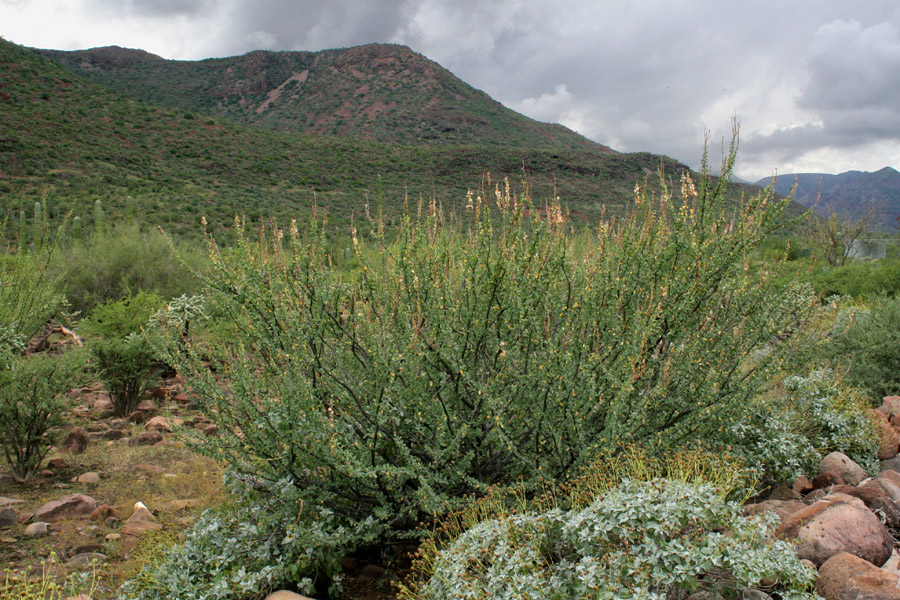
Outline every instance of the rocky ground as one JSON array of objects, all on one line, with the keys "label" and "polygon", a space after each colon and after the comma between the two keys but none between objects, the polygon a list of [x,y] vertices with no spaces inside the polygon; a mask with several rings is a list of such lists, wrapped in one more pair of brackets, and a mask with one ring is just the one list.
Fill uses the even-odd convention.
[{"label": "rocky ground", "polygon": [[[177,431],[192,428],[207,436],[217,435],[216,427],[198,413],[176,377],[152,391],[135,412],[125,418],[114,416],[108,396],[99,383],[71,392],[73,404],[65,440],[50,456],[45,469],[33,483],[19,484],[0,474],[0,564],[7,564],[7,578],[39,581],[79,572],[97,580],[90,600],[114,598],[118,584],[139,572],[140,566],[178,539],[200,511],[224,501],[221,466],[190,451],[178,440]],[[828,600],[866,599],[900,599],[900,541],[900,397],[889,397],[871,417],[880,425],[882,472],[873,479],[847,457],[836,452],[823,459],[815,479],[801,478],[790,487],[778,487],[765,499],[745,506],[746,515],[772,510],[781,521],[775,536],[796,543],[800,556],[819,570],[817,591]],[[345,598],[375,600],[394,598],[391,584],[407,574],[408,562],[402,552],[394,558],[361,555],[344,558]],[[754,599],[771,598],[764,589],[748,591]],[[271,600],[303,598],[287,592],[278,592]]]}]

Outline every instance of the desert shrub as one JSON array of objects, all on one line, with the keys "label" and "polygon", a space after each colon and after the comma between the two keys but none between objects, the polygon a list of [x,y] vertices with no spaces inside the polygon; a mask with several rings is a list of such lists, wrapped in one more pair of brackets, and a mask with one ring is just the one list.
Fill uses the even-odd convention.
[{"label": "desert shrub", "polygon": [[140,291],[134,295],[99,305],[92,310],[89,316],[81,321],[80,330],[84,335],[111,338],[123,338],[133,333],[139,333],[147,326],[151,316],[166,305],[165,300],[157,294]]},{"label": "desert shrub", "polygon": [[874,261],[852,261],[841,266],[820,268],[813,272],[809,277],[816,290],[825,298],[833,295],[850,296],[858,299],[869,298],[881,295],[895,297],[900,291],[900,260],[894,259],[885,259]]},{"label": "desert shrub", "polygon": [[91,341],[89,346],[96,371],[106,386],[116,415],[123,417],[128,415],[135,410],[144,392],[153,383],[153,371],[157,364],[152,348],[145,337],[133,333],[124,338],[103,338]]},{"label": "desert shrub", "polygon": [[713,487],[665,480],[642,482],[626,480],[582,509],[513,514],[474,525],[434,557],[428,568],[429,578],[416,587],[405,589],[401,596],[407,600],[456,598],[485,599],[493,598],[567,600],[574,598],[641,598],[661,600],[699,589],[732,598],[744,589],[777,582],[781,598],[816,598],[811,591],[816,571],[801,564],[791,543],[772,540],[773,522],[770,516],[744,519],[739,504],[725,501]]},{"label": "desert shrub", "polygon": [[366,531],[371,523],[361,522],[351,531],[338,524],[334,514],[326,509],[307,509],[299,497],[298,490],[287,480],[271,486],[266,495],[241,485],[232,488],[237,500],[229,506],[205,512],[187,534],[184,542],[175,545],[166,553],[145,565],[141,572],[122,587],[121,597],[130,600],[154,600],[170,598],[190,598],[200,600],[218,600],[263,598],[275,585],[292,579],[303,593],[314,594],[317,584],[330,583],[332,594],[340,590],[340,561],[354,542],[363,539],[374,540],[374,531]]},{"label": "desert shrub", "polygon": [[62,600],[80,595],[91,597],[101,586],[101,578],[97,572],[96,565],[92,565],[90,571],[65,572],[59,577],[55,577],[54,573],[64,568],[58,556],[54,552],[45,560],[41,561],[40,579],[33,578],[35,574],[30,569],[24,573],[11,574],[8,569],[4,576],[0,576],[0,599],[7,600]]},{"label": "desert shrub", "polygon": [[801,475],[814,475],[823,456],[835,451],[842,452],[871,472],[875,472],[878,442],[874,429],[866,413],[869,403],[859,392],[844,382],[833,372],[827,369],[813,371],[807,376],[789,376],[783,382],[786,393],[757,406],[757,411],[733,426],[735,451],[758,470],[763,481],[792,481]]},{"label": "desert shrub", "polygon": [[6,356],[0,367],[0,445],[14,477],[21,481],[29,480],[40,470],[41,464],[57,437],[58,429],[63,423],[63,415],[66,405],[61,395],[67,390],[78,385],[82,381],[83,353],[72,350],[61,355],[37,354],[26,356]]},{"label": "desert shrub", "polygon": [[198,290],[199,284],[190,269],[202,266],[202,255],[188,245],[179,246],[180,260],[176,259],[172,244],[157,230],[142,231],[135,224],[117,226],[105,234],[95,234],[82,243],[77,243],[58,253],[52,269],[74,310],[87,314],[96,306],[144,291],[170,298]]},{"label": "desert shrub", "polygon": [[51,318],[57,315],[60,309],[65,307],[65,297],[60,294],[47,273],[47,265],[51,255],[49,251],[35,255],[25,254],[0,254],[0,325],[0,350],[21,351],[29,339],[40,331],[44,324]]},{"label": "desert shrub", "polygon": [[835,325],[829,345],[825,349],[825,356],[839,370],[846,371],[847,381],[867,394],[873,404],[885,396],[900,394],[900,354],[897,350],[900,345],[900,298],[875,297],[868,307],[846,309]]},{"label": "desert shrub", "polygon": [[[356,248],[361,268],[348,276],[331,267],[323,233],[313,224],[309,230],[245,232],[239,223],[235,251],[226,254],[211,243],[212,269],[206,281],[212,311],[229,317],[234,341],[183,345],[174,331],[167,361],[189,376],[201,409],[218,424],[221,436],[197,440],[197,449],[228,461],[232,473],[268,485],[288,479],[307,508],[328,509],[349,532],[366,520],[383,539],[414,535],[415,524],[493,486],[521,482],[528,494],[544,481],[571,479],[581,468],[630,444],[643,444],[657,454],[701,441],[725,444],[724,433],[747,412],[771,370],[777,369],[803,319],[787,328],[771,316],[783,312],[762,278],[745,270],[745,256],[766,233],[781,226],[784,204],[764,193],[731,210],[725,199],[727,183],[704,170],[697,184],[685,173],[677,199],[662,180],[658,198],[638,188],[634,214],[624,222],[604,222],[589,245],[574,251],[560,206],[536,207],[504,188],[490,196],[472,195],[464,224],[448,226],[434,205],[422,219],[405,218],[394,241],[380,240],[372,248]],[[753,360],[753,352],[768,347],[764,360]]]}]

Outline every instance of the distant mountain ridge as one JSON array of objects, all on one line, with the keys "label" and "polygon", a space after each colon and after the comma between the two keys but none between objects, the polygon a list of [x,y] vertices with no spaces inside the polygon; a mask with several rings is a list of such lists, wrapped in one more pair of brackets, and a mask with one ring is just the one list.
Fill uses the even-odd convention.
[{"label": "distant mountain ridge", "polygon": [[[794,200],[806,207],[812,207],[817,214],[825,215],[836,214],[842,218],[859,219],[872,212],[874,218],[872,229],[893,232],[897,231],[898,224],[897,220],[900,215],[900,172],[889,166],[874,172],[850,171],[839,174],[804,173],[779,175],[775,181],[774,189],[778,194],[787,195],[796,182]],[[758,181],[757,185],[764,186],[769,185],[774,179],[770,177]]]},{"label": "distant mountain ridge", "polygon": [[34,50],[88,79],[152,104],[175,107],[276,131],[347,137],[370,141],[408,144],[509,146],[534,149],[614,152],[609,148],[592,141],[560,125],[538,122],[507,108],[483,92],[473,88],[436,63],[400,44],[371,44],[349,48],[314,52],[296,51],[254,51],[240,56],[192,61],[167,60],[141,50],[107,47],[76,51]]}]

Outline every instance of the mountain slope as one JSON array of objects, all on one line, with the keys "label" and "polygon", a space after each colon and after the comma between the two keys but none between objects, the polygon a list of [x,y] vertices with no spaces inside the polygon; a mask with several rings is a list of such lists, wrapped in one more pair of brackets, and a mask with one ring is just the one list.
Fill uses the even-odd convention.
[{"label": "mountain slope", "polygon": [[509,109],[452,75],[449,71],[402,45],[372,44],[352,48],[314,52],[279,52],[255,51],[242,56],[196,61],[169,61],[142,51],[111,47],[79,51],[36,50],[40,53],[93,81],[153,104],[177,107],[277,131],[330,135],[391,143],[441,145],[483,145],[555,150],[613,151],[562,126],[540,123]]},{"label": "mountain slope", "polygon": [[160,224],[172,232],[196,232],[200,216],[206,214],[213,226],[228,224],[236,213],[251,217],[304,218],[314,205],[328,211],[330,227],[343,230],[353,213],[361,220],[367,202],[374,204],[382,192],[387,216],[398,216],[407,197],[413,207],[421,198],[437,200],[449,208],[463,203],[467,190],[479,187],[487,170],[495,182],[508,175],[515,187],[525,172],[538,204],[558,195],[577,222],[595,221],[605,206],[611,214],[623,212],[636,182],[654,173],[662,161],[674,180],[685,166],[647,153],[625,154],[578,150],[557,151],[508,148],[497,146],[406,146],[324,136],[279,133],[240,125],[221,119],[198,117],[196,112],[151,106],[90,82],[27,49],[0,39],[0,192],[4,199],[8,232],[20,209],[30,213],[35,201],[47,198],[49,212],[70,212],[89,220],[94,200],[101,199],[110,213],[124,212],[125,199],[130,196],[147,224]]},{"label": "mountain slope", "polygon": [[[806,207],[812,207],[816,213],[824,215],[836,214],[843,218],[858,220],[871,213],[873,220],[872,229],[895,232],[898,225],[897,220],[900,215],[900,172],[890,167],[886,167],[876,172],[850,171],[836,175],[808,173],[780,175],[774,185],[775,192],[787,195],[796,182],[797,188],[793,199]],[[770,184],[773,178],[766,178],[756,183],[762,186]]]}]

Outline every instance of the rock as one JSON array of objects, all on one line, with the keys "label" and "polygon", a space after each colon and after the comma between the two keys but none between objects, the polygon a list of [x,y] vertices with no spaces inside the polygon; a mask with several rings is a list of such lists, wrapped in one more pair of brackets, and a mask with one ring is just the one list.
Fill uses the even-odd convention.
[{"label": "rock", "polygon": [[149,400],[144,400],[139,402],[136,409],[141,411],[145,413],[151,413],[156,412],[157,408],[153,402]]},{"label": "rock", "polygon": [[741,600],[772,600],[771,596],[760,590],[754,589],[746,589],[742,591]]},{"label": "rock", "polygon": [[821,461],[819,468],[819,475],[830,471],[839,474],[845,484],[852,485],[857,485],[866,478],[865,471],[848,457],[840,452],[832,452]]},{"label": "rock", "polygon": [[744,505],[742,513],[746,516],[756,515],[766,512],[773,512],[779,517],[779,522],[783,522],[791,515],[806,507],[804,503],[798,500],[768,500],[760,503]]},{"label": "rock", "polygon": [[900,433],[892,427],[886,416],[878,410],[870,409],[868,413],[878,438],[878,453],[877,455],[879,460],[887,460],[896,456],[900,447]]},{"label": "rock", "polygon": [[58,500],[52,501],[45,504],[36,511],[35,516],[38,520],[50,522],[66,518],[90,515],[97,507],[96,501],[91,497],[81,494],[71,494]]},{"label": "rock", "polygon": [[100,437],[105,440],[116,440],[121,439],[125,437],[125,433],[121,429],[115,428],[111,428],[100,435]]},{"label": "rock", "polygon": [[780,485],[772,490],[766,500],[778,500],[782,501],[789,500],[800,500],[802,495],[794,490],[783,485]]},{"label": "rock", "polygon": [[134,471],[138,473],[142,473],[154,475],[165,473],[165,469],[161,466],[141,463],[134,467]]},{"label": "rock", "polygon": [[77,477],[76,481],[83,484],[88,483],[99,483],[100,477],[97,472],[87,472]]},{"label": "rock", "polygon": [[900,486],[889,479],[880,476],[864,483],[861,487],[876,487],[882,490],[887,498],[889,498],[893,503],[894,507],[900,511]]},{"label": "rock", "polygon": [[891,555],[893,540],[886,528],[859,498],[840,493],[835,493],[793,514],[776,529],[775,536],[782,539],[795,541],[799,558],[808,559],[820,567],[826,560],[841,552],[849,552],[865,559],[877,566],[884,564]]},{"label": "rock", "polygon": [[74,427],[65,437],[62,446],[63,450],[73,454],[79,454],[84,452],[89,442],[88,435],[84,428],[80,427]]},{"label": "rock", "polygon": [[183,393],[178,393],[174,398],[175,402],[181,405],[187,405],[192,402],[190,398],[187,394]]},{"label": "rock", "polygon": [[64,565],[68,568],[81,568],[89,566],[93,563],[98,564],[105,562],[108,556],[98,552],[89,552],[85,553],[77,554],[67,561]]},{"label": "rock", "polygon": [[900,456],[897,456],[887,460],[881,461],[880,465],[880,469],[883,473],[888,470],[891,470],[895,472],[900,473]]},{"label": "rock", "polygon": [[883,479],[890,481],[899,487],[900,487],[900,473],[897,472],[890,469],[882,470],[878,477],[878,478]]},{"label": "rock", "polygon": [[111,518],[113,518],[117,521],[121,520],[121,516],[113,506],[106,504],[98,506],[90,515],[89,518],[93,520],[105,520]]},{"label": "rock", "polygon": [[121,534],[117,533],[109,533],[103,538],[107,541],[116,541],[122,538]]},{"label": "rock", "polygon": [[109,423],[110,427],[114,429],[123,429],[128,427],[129,423],[126,419],[122,418],[112,418]]},{"label": "rock", "polygon": [[130,423],[134,423],[138,424],[144,422],[146,418],[145,413],[139,410],[135,410],[126,417],[126,420]]},{"label": "rock", "polygon": [[816,591],[827,600],[845,600],[849,599],[870,600],[900,600],[900,592],[897,575],[879,568],[863,559],[846,552],[841,552],[830,558],[821,566],[816,584]]},{"label": "rock", "polygon": [[218,434],[218,427],[214,424],[200,424],[199,429],[204,435],[209,436],[213,436]]},{"label": "rock", "polygon": [[845,483],[840,474],[832,471],[827,471],[816,476],[812,481],[813,490],[826,489],[836,485],[844,485]]},{"label": "rock", "polygon": [[0,488],[5,487],[12,485],[15,481],[14,477],[10,474],[6,473],[0,473]]},{"label": "rock", "polygon": [[58,470],[63,470],[71,468],[69,464],[65,459],[61,458],[55,458],[49,460],[47,465],[49,469]]},{"label": "rock", "polygon": [[888,496],[883,488],[877,484],[870,484],[874,480],[870,480],[858,487],[848,486],[836,486],[832,489],[832,493],[843,493],[858,498],[863,501],[868,509],[877,515],[881,517],[883,523],[891,528],[897,528],[900,524],[900,511],[898,511],[892,499]]},{"label": "rock", "polygon": [[24,531],[24,535],[28,537],[38,538],[46,536],[49,532],[48,527],[48,523],[44,522],[35,522],[30,524],[26,527]]},{"label": "rock", "polygon": [[161,529],[162,525],[158,523],[152,513],[146,507],[143,503],[139,502],[135,504],[134,511],[124,524],[121,530],[122,535],[139,536],[147,531]]},{"label": "rock", "polygon": [[806,477],[801,475],[793,484],[792,489],[799,494],[804,495],[813,490],[814,488],[811,480]]},{"label": "rock", "polygon": [[0,507],[5,507],[10,506],[15,504],[24,503],[24,500],[4,497],[0,495]]},{"label": "rock", "polygon": [[110,399],[106,398],[100,398],[95,400],[91,406],[92,411],[100,413],[105,413],[114,411],[114,404]]},{"label": "rock", "polygon": [[163,435],[158,431],[145,431],[134,437],[128,439],[127,443],[130,446],[155,445],[163,440]]},{"label": "rock", "polygon": [[280,590],[272,593],[267,596],[264,600],[313,600],[305,596],[289,591],[284,590]]},{"label": "rock", "polygon": [[896,416],[900,416],[900,396],[888,396],[883,398],[883,403],[877,410],[883,414],[888,420]]},{"label": "rock", "polygon": [[170,433],[172,430],[169,420],[162,416],[157,416],[152,418],[146,423],[145,428],[149,431],[162,431]]},{"label": "rock", "polygon": [[19,521],[18,515],[13,509],[9,508],[0,508],[0,528],[7,528],[12,527],[18,525]]}]

